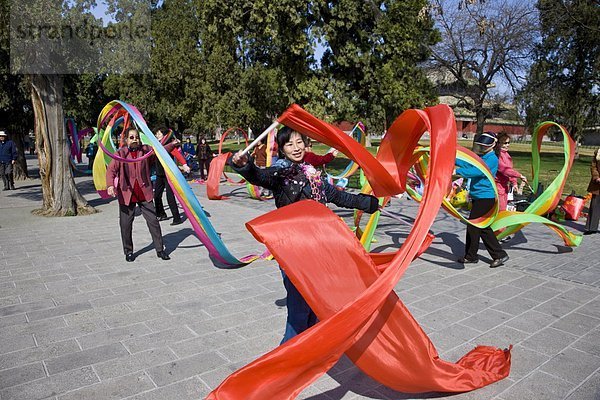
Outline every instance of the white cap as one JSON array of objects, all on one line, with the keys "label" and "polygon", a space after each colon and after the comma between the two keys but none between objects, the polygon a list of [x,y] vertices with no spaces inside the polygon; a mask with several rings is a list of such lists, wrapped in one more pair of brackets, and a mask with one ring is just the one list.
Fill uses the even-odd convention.
[{"label": "white cap", "polygon": [[4,132],[6,131],[0,131],[0,136],[6,136],[8,135]]}]

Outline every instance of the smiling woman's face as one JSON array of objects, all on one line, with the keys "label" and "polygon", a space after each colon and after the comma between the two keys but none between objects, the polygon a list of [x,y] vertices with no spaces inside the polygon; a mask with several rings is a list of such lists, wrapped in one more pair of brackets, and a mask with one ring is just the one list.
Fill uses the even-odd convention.
[{"label": "smiling woman's face", "polygon": [[300,162],[303,160],[305,152],[305,143],[299,133],[294,132],[290,135],[290,139],[284,144],[283,148],[283,152],[288,159],[294,162]]}]

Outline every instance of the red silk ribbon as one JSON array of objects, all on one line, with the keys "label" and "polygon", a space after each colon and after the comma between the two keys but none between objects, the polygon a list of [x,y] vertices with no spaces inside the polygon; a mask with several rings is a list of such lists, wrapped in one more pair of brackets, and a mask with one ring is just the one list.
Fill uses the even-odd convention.
[{"label": "red silk ribbon", "polygon": [[280,122],[319,141],[336,148],[358,163],[363,169],[377,196],[387,196],[402,192],[414,149],[421,135],[428,130],[431,136],[431,149],[428,173],[423,196],[413,228],[401,248],[391,256],[371,256],[337,216],[320,203],[306,200],[272,211],[248,223],[247,227],[255,237],[266,245],[319,318],[318,324],[230,375],[206,398],[214,399],[292,399],[334,365],[344,353],[365,373],[390,388],[404,392],[462,392],[482,387],[508,376],[510,368],[510,351],[480,345],[454,364],[440,359],[434,346],[393,290],[424,242],[450,184],[456,150],[456,127],[451,109],[443,104],[423,110],[407,110],[393,123],[383,141],[376,159],[359,144],[332,126],[312,116],[297,106],[293,106],[281,116]]}]

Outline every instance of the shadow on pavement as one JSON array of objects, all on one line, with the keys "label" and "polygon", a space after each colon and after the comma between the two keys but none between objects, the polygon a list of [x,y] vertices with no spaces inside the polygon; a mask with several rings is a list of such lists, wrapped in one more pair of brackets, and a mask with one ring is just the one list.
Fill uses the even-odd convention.
[{"label": "shadow on pavement", "polygon": [[[165,247],[165,252],[169,255],[179,247],[181,242],[183,242],[186,238],[195,234],[191,228],[187,228],[174,232],[163,235],[163,240]],[[150,251],[154,251],[154,246],[152,242],[144,247],[134,252],[136,258],[140,255]],[[201,247],[203,246],[200,242],[198,245],[192,246],[185,246],[188,247]],[[114,229],[118,229],[118,225],[116,225]]]},{"label": "shadow on pavement", "polygon": [[[449,396],[448,393],[441,393],[433,392],[413,394],[397,392],[385,387],[368,376],[355,366],[349,358],[343,356],[327,373],[332,379],[339,383],[338,387],[331,389],[320,394],[315,395],[305,398],[308,400],[339,400],[349,398],[349,395],[358,395],[373,399],[383,400],[386,399],[402,400],[415,399],[431,399]],[[386,394],[379,394],[382,390]]]}]

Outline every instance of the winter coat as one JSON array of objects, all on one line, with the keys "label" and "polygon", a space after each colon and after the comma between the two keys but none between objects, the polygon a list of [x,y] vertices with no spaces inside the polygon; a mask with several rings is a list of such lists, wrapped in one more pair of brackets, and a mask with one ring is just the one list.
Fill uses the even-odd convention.
[{"label": "winter coat", "polygon": [[199,143],[197,149],[197,158],[200,160],[207,160],[212,158],[212,152],[210,147],[207,143],[203,144]]},{"label": "winter coat", "polygon": [[597,182],[596,179],[600,178],[600,161],[598,158],[600,157],[599,152],[600,149],[597,149],[594,153],[592,160],[590,171],[591,171],[591,179],[587,189],[588,192],[596,195],[600,195],[600,183]]},{"label": "winter coat", "polygon": [[13,141],[7,139],[3,142],[0,142],[0,162],[8,164],[12,162],[13,160],[17,160],[17,152],[16,147]]},{"label": "winter coat", "polygon": [[320,173],[313,166],[303,163],[294,163],[286,159],[279,159],[274,166],[262,169],[257,167],[251,158],[244,167],[236,167],[229,158],[229,165],[251,183],[272,190],[276,207],[279,208],[304,199],[313,199],[324,204],[330,202],[342,207],[362,210],[373,214],[378,208],[377,198],[363,194],[357,195],[338,190],[328,183],[320,178]]},{"label": "winter coat", "polygon": [[[471,180],[469,190],[470,197],[474,199],[485,199],[496,198],[494,188],[484,173],[474,166],[469,163],[462,160],[456,160],[456,166],[459,167],[455,172],[465,178],[470,178]],[[498,170],[498,158],[494,152],[491,151],[480,157],[488,167],[495,178]]]},{"label": "winter coat", "polygon": [[[150,176],[150,170],[156,155],[152,155],[142,161],[130,163],[118,161],[113,159],[108,166],[106,176],[106,183],[107,187],[114,185],[115,178],[118,178],[118,183],[116,188],[119,204],[130,205],[136,179],[143,193],[145,201],[153,201],[153,189]],[[120,157],[128,159],[133,159],[130,151],[128,147],[122,147],[115,153]],[[141,157],[145,154],[151,151],[151,147],[147,145],[141,145],[137,151],[137,158]],[[165,146],[166,151],[170,151],[176,146],[172,143]]]},{"label": "winter coat", "polygon": [[522,174],[513,168],[513,164],[512,159],[509,153],[505,150],[501,150],[500,153],[498,163],[498,171],[496,177],[496,182],[508,190],[509,182],[514,184],[515,186],[517,182],[517,178],[521,178]]}]

